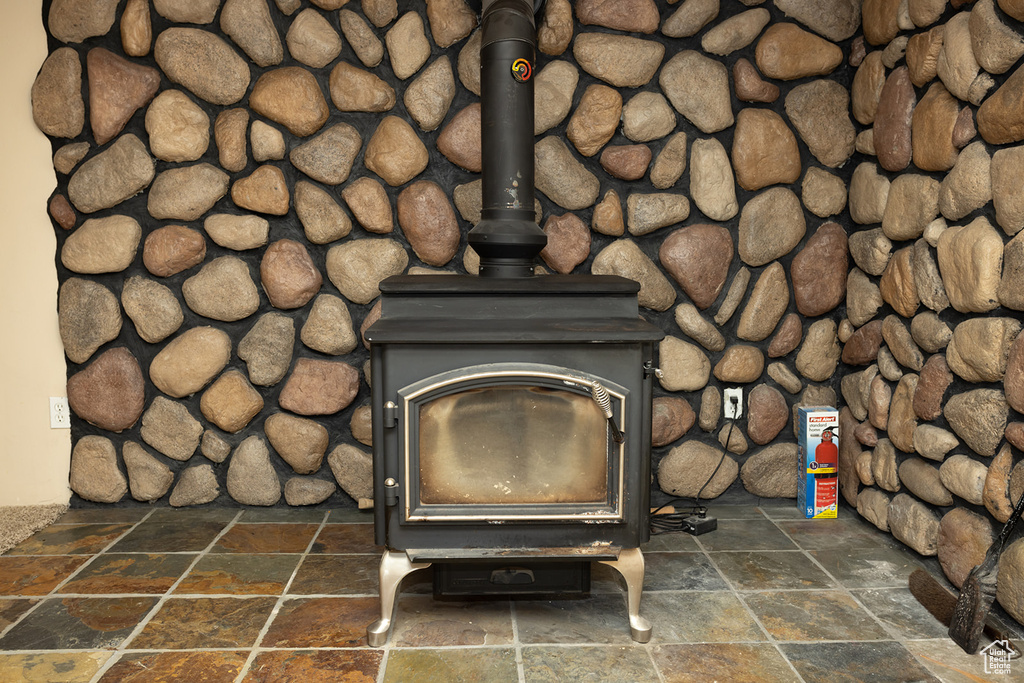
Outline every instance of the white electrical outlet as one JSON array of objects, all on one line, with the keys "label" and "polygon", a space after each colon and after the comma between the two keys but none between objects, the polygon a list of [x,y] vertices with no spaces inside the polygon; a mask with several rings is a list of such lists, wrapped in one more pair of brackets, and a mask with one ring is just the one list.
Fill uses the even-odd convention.
[{"label": "white electrical outlet", "polygon": [[67,397],[49,397],[50,409],[50,423],[51,429],[65,429],[70,428],[70,411]]},{"label": "white electrical outlet", "polygon": [[[733,387],[724,389],[724,417],[727,419],[735,419],[741,417],[742,413],[742,388],[738,387]],[[735,397],[735,404],[732,402]]]}]

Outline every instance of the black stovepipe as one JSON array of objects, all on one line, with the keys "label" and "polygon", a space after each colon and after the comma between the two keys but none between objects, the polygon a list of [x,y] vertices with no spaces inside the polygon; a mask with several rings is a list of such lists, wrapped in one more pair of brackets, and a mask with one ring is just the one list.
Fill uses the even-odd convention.
[{"label": "black stovepipe", "polygon": [[536,35],[533,0],[485,0],[481,20],[482,41],[481,52],[482,200],[481,222],[469,233],[469,242],[480,257],[480,275],[487,277],[529,277],[533,275],[534,259],[547,244],[547,237],[536,223],[534,209],[534,94],[533,81],[536,47]]}]

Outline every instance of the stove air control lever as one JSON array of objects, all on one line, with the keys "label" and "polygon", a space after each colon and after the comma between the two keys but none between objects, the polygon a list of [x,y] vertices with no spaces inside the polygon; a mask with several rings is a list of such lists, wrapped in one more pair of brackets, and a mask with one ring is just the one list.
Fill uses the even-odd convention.
[{"label": "stove air control lever", "polygon": [[607,420],[610,428],[613,440],[618,444],[624,443],[624,435],[615,423],[610,398],[606,390],[600,383],[595,381],[590,383],[591,393],[593,399],[600,409]]}]

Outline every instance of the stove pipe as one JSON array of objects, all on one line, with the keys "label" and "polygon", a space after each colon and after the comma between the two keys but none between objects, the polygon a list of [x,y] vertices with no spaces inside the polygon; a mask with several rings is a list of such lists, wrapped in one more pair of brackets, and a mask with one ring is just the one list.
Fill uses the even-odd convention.
[{"label": "stove pipe", "polygon": [[485,0],[481,20],[482,41],[481,52],[482,196],[481,222],[469,233],[469,242],[480,257],[480,275],[487,277],[531,277],[534,273],[534,259],[546,245],[547,237],[536,223],[534,208],[534,98],[533,75],[536,47],[534,5],[531,0]]}]

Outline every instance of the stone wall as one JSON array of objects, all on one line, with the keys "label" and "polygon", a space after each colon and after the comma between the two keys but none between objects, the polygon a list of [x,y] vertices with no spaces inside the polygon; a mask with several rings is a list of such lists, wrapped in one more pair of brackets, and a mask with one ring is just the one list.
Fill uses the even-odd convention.
[{"label": "stone wall", "polygon": [[[1018,1],[850,0],[548,0],[542,15],[535,77],[538,218],[550,241],[542,256],[547,272],[619,274],[639,281],[643,316],[665,329],[653,423],[658,496],[703,496],[796,497],[796,451],[791,420],[797,406],[842,403],[842,493],[863,516],[926,556],[937,554],[954,584],[978,560],[1024,484],[1009,446],[1024,443],[1024,424],[1008,416],[1024,409],[1024,347],[1017,343],[1024,251],[1015,235],[1024,224],[1019,141],[1024,139]],[[32,92],[36,122],[53,139],[58,183],[49,207],[58,237],[59,317],[68,359],[68,394],[74,414],[71,483],[78,502],[193,505],[353,504],[370,496],[367,352],[359,334],[377,315],[378,282],[391,274],[477,271],[465,238],[480,212],[479,38],[476,15],[463,0],[54,0],[43,5],[52,48]],[[722,389],[743,387],[744,415],[733,432],[721,417]],[[1004,589],[999,600],[1020,620],[1024,614],[1023,594]],[[1007,551],[1005,575],[1024,568],[1024,544]]]}]

